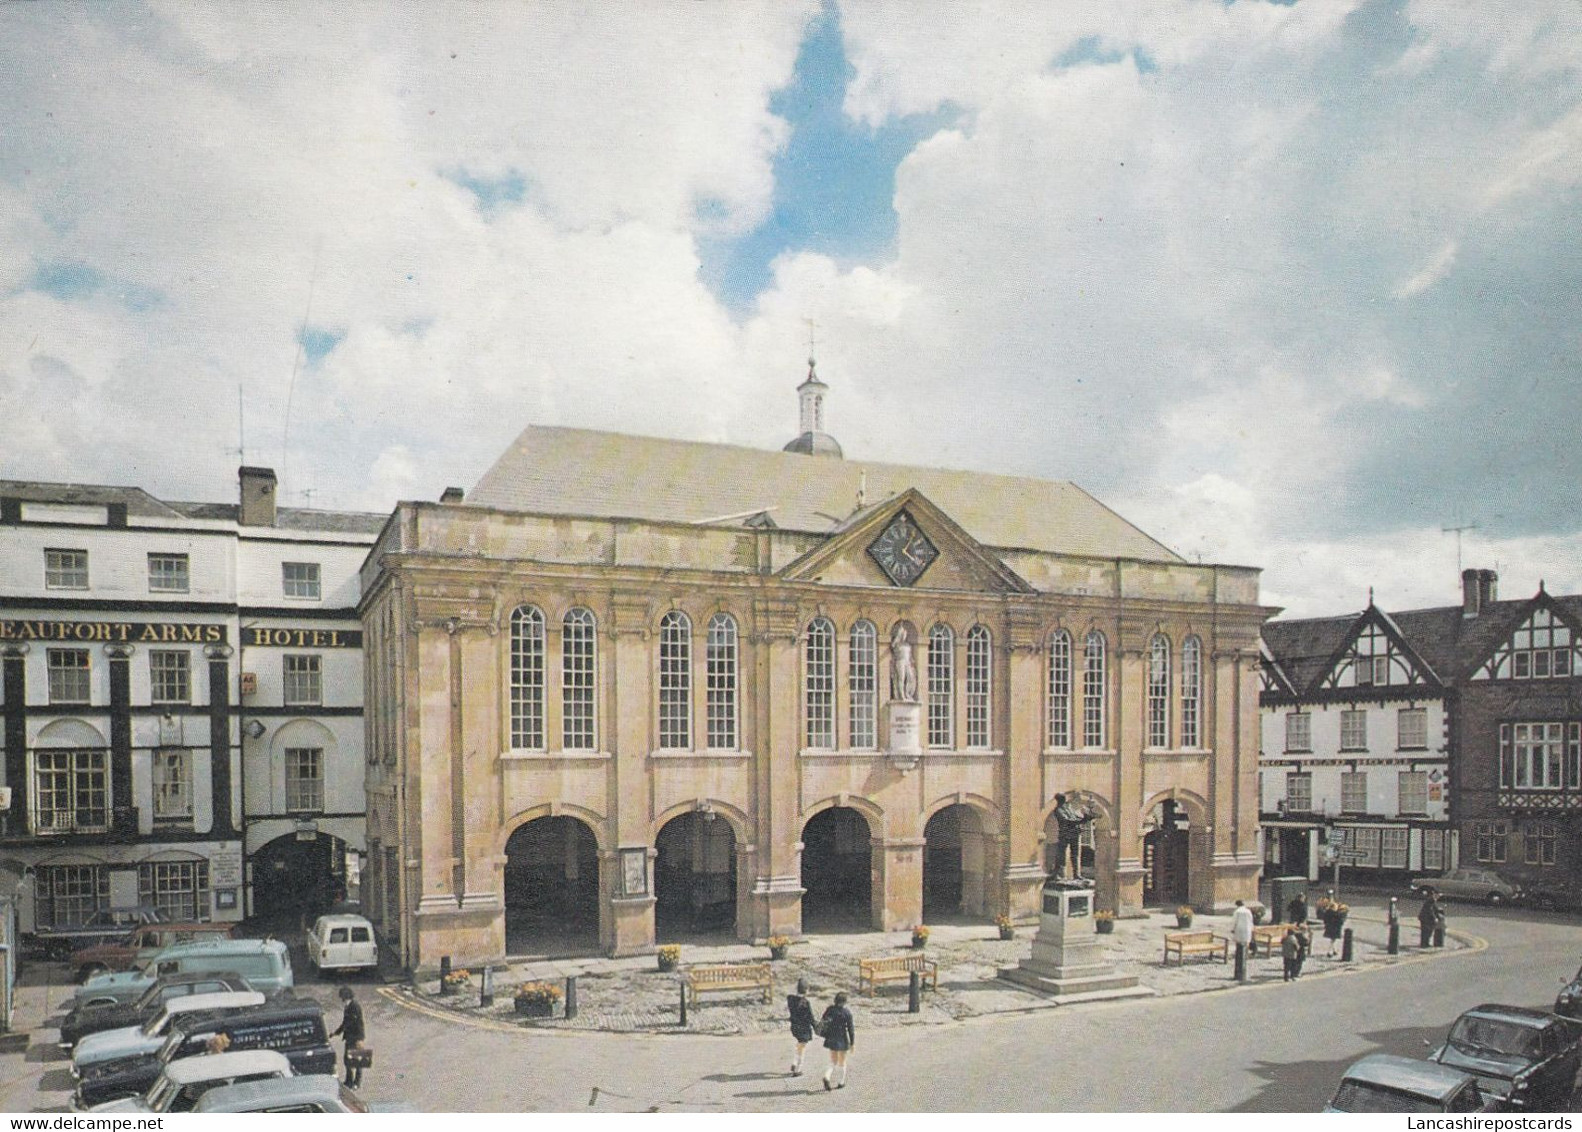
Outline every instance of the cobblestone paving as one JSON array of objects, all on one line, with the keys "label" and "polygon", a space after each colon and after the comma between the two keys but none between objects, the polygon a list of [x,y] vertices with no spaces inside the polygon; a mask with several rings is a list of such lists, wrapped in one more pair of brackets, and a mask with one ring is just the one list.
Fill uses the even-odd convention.
[{"label": "cobblestone paving", "polygon": [[[997,971],[1029,956],[1034,926],[1018,927],[1015,940],[1001,941],[993,925],[948,925],[933,928],[926,954],[940,965],[938,991],[924,991],[920,1014],[909,1014],[907,984],[893,982],[872,996],[855,994],[858,957],[911,954],[908,932],[819,935],[793,944],[787,959],[773,963],[774,989],[768,1004],[754,991],[706,992],[680,1025],[680,974],[658,971],[654,956],[521,961],[494,969],[495,1003],[487,1008],[478,1006],[481,971],[473,970],[471,982],[453,995],[440,996],[437,979],[418,984],[404,992],[428,1006],[496,1023],[534,1029],[644,1033],[734,1034],[777,1031],[786,1027],[785,996],[805,976],[817,1012],[840,990],[849,992],[861,1026],[925,1025],[986,1015],[1055,1008],[1050,998],[996,979]],[[1164,996],[1235,988],[1232,965],[1201,959],[1162,966],[1163,935],[1175,928],[1174,916],[1156,915],[1117,922],[1114,933],[1105,939],[1105,957],[1123,973],[1136,974],[1142,985]],[[1304,978],[1422,959],[1426,954],[1406,942],[1417,933],[1403,929],[1400,955],[1387,955],[1385,923],[1354,915],[1348,923],[1354,933],[1354,958],[1349,964],[1325,957],[1328,945],[1315,929],[1315,952],[1304,969]],[[568,1020],[560,1003],[553,1019],[522,1019],[515,1014],[511,991],[523,981],[548,981],[563,987],[567,976],[577,976],[578,1017]],[[680,965],[767,960],[767,948],[748,944],[683,945]],[[1282,981],[1279,955],[1249,961],[1249,983],[1256,985]],[[1229,936],[1229,916],[1198,916],[1192,928]],[[1466,940],[1451,936],[1442,954],[1469,946]]]}]

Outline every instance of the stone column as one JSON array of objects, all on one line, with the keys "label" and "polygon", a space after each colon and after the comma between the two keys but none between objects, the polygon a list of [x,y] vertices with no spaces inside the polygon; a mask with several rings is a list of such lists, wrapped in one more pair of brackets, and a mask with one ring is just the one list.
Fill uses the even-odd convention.
[{"label": "stone column", "polygon": [[901,930],[923,923],[922,893],[923,859],[926,846],[926,838],[918,837],[872,838],[875,906],[878,921],[873,927],[887,931]]},{"label": "stone column", "polygon": [[[614,853],[601,860],[601,892],[605,901],[601,911],[600,940],[611,956],[649,953],[655,946],[654,905],[651,859],[648,772],[649,756],[656,746],[657,697],[653,678],[658,666],[653,631],[660,613],[643,593],[616,593],[613,604],[613,661],[610,675],[616,703],[607,733],[612,734],[611,830]],[[649,861],[646,893],[628,895],[624,889],[619,851],[641,849]],[[694,650],[700,645],[694,625]],[[697,722],[693,719],[695,743]]]},{"label": "stone column", "polygon": [[753,611],[752,650],[754,661],[750,677],[744,680],[754,722],[754,747],[753,878],[747,915],[739,917],[755,938],[779,934],[794,936],[802,933],[800,860],[802,799],[800,795],[800,660],[797,647],[799,627],[798,611],[793,600],[766,596],[756,600]]},{"label": "stone column", "polygon": [[1109,745],[1116,755],[1115,771],[1117,855],[1116,886],[1117,911],[1121,916],[1140,913],[1143,901],[1142,828],[1146,815],[1141,811],[1148,791],[1143,780],[1142,750],[1146,707],[1145,684],[1145,642],[1151,627],[1141,623],[1123,619],[1116,622],[1112,660]]},{"label": "stone column", "polygon": [[1041,855],[1042,839],[1044,720],[1044,628],[1036,608],[1014,605],[1007,611],[1005,680],[1006,726],[1002,740],[1005,753],[1003,888],[993,910],[1021,919],[1039,914],[1045,871]]}]

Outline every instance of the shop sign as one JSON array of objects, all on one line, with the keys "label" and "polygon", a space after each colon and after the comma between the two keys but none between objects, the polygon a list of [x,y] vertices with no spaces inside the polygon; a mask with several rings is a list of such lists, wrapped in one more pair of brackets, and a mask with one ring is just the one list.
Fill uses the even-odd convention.
[{"label": "shop sign", "polygon": [[220,644],[226,642],[226,625],[213,623],[158,623],[85,621],[0,620],[0,642],[32,641],[139,644]]},{"label": "shop sign", "polygon": [[362,648],[362,630],[255,626],[242,627],[243,646],[248,647],[316,648]]}]

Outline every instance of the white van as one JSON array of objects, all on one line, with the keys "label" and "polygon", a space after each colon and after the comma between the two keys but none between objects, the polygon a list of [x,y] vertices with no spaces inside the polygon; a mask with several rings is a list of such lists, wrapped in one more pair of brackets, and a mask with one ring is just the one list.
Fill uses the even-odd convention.
[{"label": "white van", "polygon": [[339,970],[372,970],[377,968],[378,960],[377,948],[372,925],[365,917],[352,914],[329,914],[319,917],[307,935],[306,945],[309,962],[320,971]]}]

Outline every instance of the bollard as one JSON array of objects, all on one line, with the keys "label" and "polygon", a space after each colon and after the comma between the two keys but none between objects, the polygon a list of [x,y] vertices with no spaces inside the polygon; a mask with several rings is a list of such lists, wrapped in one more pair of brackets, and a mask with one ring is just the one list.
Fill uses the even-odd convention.
[{"label": "bollard", "polygon": [[684,1027],[687,1025],[687,1003],[686,986],[678,982],[678,986],[680,991],[680,1011],[679,1013],[680,1025]]},{"label": "bollard", "polygon": [[917,971],[911,971],[909,979],[909,990],[908,1013],[919,1014],[921,1005],[921,974]]},{"label": "bollard", "polygon": [[451,973],[452,968],[451,963],[451,959],[448,955],[442,957],[440,961],[440,975],[442,980]]},{"label": "bollard", "polygon": [[1445,939],[1446,928],[1442,920],[1435,924],[1433,932],[1433,946],[1437,948],[1443,948]]},{"label": "bollard", "polygon": [[1351,962],[1353,959],[1353,930],[1349,927],[1343,930],[1342,941],[1342,947],[1341,962]]},{"label": "bollard", "polygon": [[565,1016],[568,1020],[576,1017],[578,1012],[577,993],[577,976],[567,976],[565,980]]},{"label": "bollard", "polygon": [[1237,941],[1235,946],[1234,969],[1234,977],[1237,982],[1244,983],[1248,982],[1247,959],[1247,945]]},{"label": "bollard", "polygon": [[494,1000],[494,975],[492,966],[486,965],[483,969],[481,977],[479,1003],[480,1008],[492,1007]]},{"label": "bollard", "polygon": [[1398,922],[1392,920],[1389,925],[1388,934],[1387,953],[1391,955],[1395,955],[1399,954],[1400,941],[1400,928]]}]

